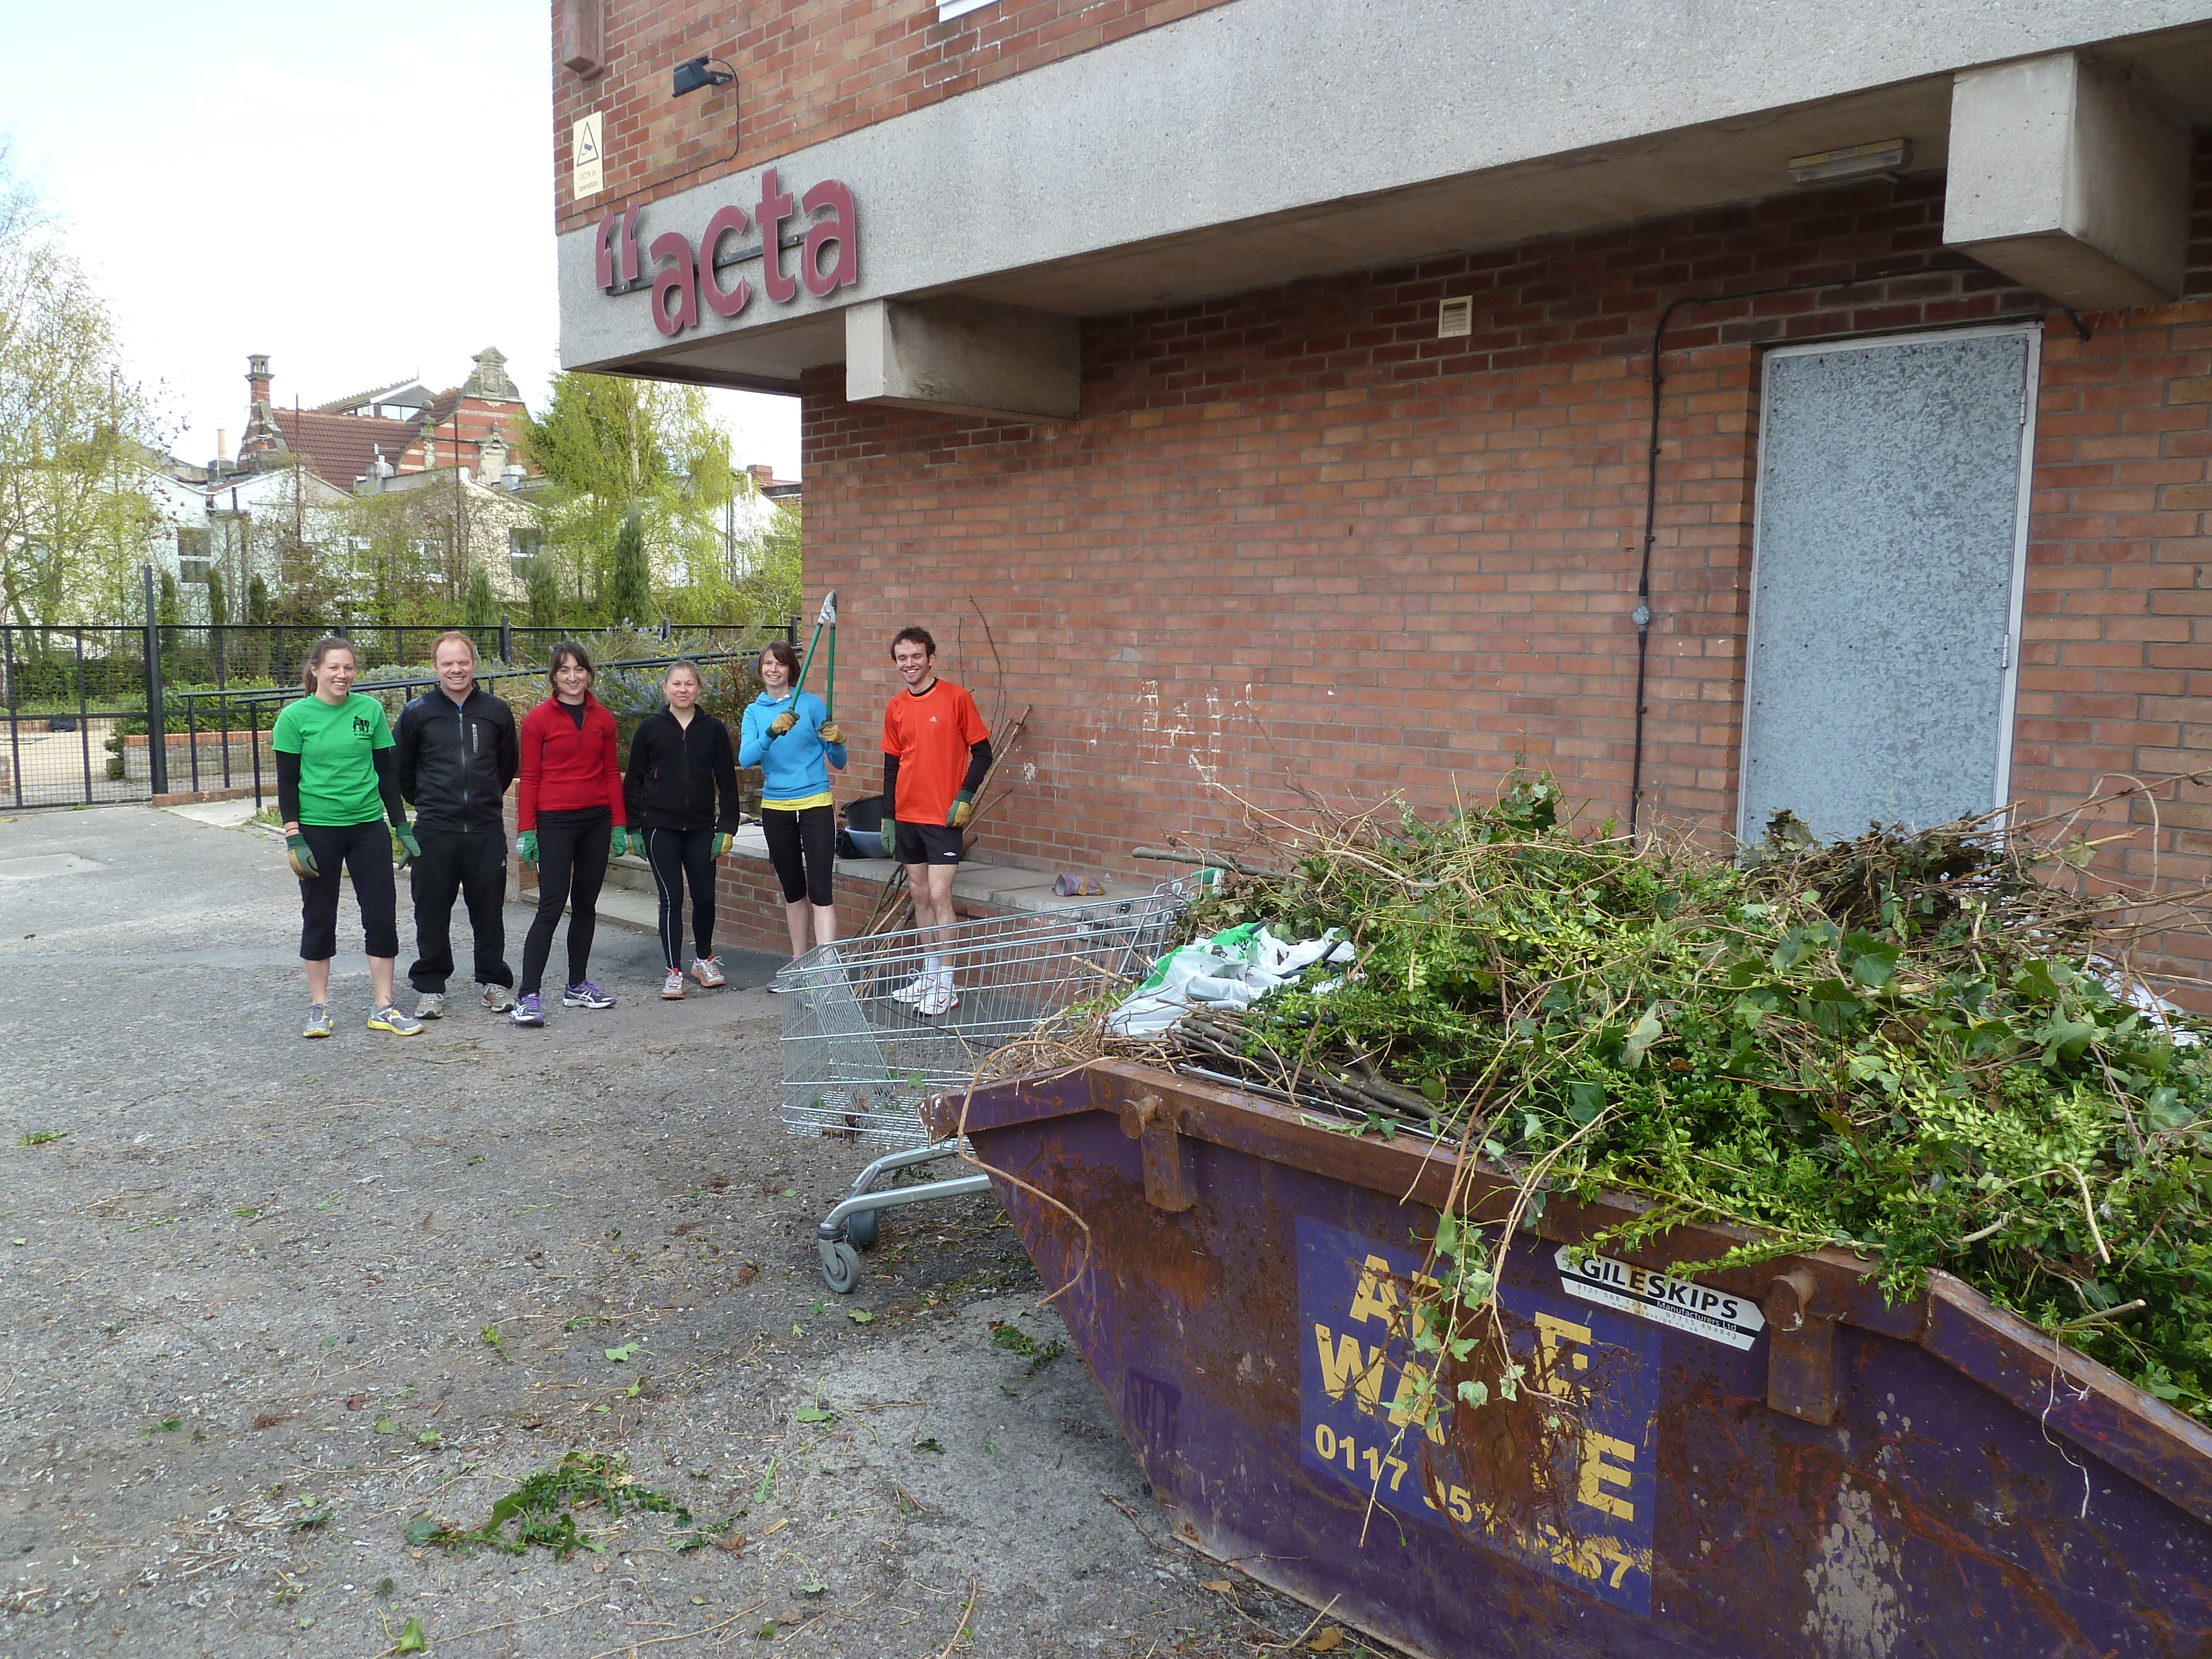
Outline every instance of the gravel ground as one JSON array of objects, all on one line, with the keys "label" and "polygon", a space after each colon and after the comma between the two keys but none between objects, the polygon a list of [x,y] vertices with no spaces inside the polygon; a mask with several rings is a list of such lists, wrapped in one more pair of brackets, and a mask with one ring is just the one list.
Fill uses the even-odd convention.
[{"label": "gravel ground", "polygon": [[[533,1032],[467,1007],[411,1041],[368,1032],[362,959],[339,957],[332,1041],[301,1042],[295,890],[267,835],[134,806],[0,818],[0,1014],[9,1086],[0,1106],[0,1253],[8,1300],[0,1407],[0,1655],[380,1655],[418,1620],[430,1652],[467,1656],[805,1652],[827,1655],[1243,1654],[1298,1638],[1312,1615],[1177,1547],[1098,1395],[995,1204],[981,1200],[888,1215],[854,1297],[830,1297],[815,1271],[811,1226],[868,1156],[842,1143],[787,1138],[775,1117],[781,1003],[761,989],[774,961],[738,957],[731,989],[659,1003],[653,941],[603,924],[593,972],[623,1002],[604,1014],[556,1010]],[[578,1516],[585,1547],[515,1555],[409,1543],[437,1521],[479,1527],[501,1496],[572,1454],[623,1460],[630,1498],[660,1492],[694,1518],[601,1504]]]}]

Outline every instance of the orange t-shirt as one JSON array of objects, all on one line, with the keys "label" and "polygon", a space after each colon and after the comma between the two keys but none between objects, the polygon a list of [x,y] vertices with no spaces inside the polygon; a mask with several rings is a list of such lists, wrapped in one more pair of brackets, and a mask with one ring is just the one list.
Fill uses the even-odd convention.
[{"label": "orange t-shirt", "polygon": [[919,696],[901,686],[887,709],[884,723],[883,751],[899,759],[895,811],[897,820],[917,824],[943,824],[955,803],[966,773],[970,747],[987,739],[988,732],[969,692],[940,678]]}]

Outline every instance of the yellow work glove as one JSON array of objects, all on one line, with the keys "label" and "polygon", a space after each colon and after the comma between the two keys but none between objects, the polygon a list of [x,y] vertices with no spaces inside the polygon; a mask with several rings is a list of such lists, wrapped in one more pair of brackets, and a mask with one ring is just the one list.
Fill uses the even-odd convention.
[{"label": "yellow work glove", "polygon": [[798,717],[796,709],[787,709],[770,722],[767,729],[771,738],[778,738],[790,732],[796,724]]},{"label": "yellow work glove", "polygon": [[303,880],[314,879],[319,876],[319,866],[309,844],[303,836],[295,832],[286,836],[288,860],[295,876]]},{"label": "yellow work glove", "polygon": [[824,744],[842,744],[843,740],[840,726],[835,720],[826,720],[818,727],[818,734]]},{"label": "yellow work glove", "polygon": [[965,827],[973,817],[973,792],[963,790],[946,816],[946,826],[957,829]]},{"label": "yellow work glove", "polygon": [[722,859],[728,850],[733,838],[728,832],[716,832],[711,845],[711,857],[717,861]]}]

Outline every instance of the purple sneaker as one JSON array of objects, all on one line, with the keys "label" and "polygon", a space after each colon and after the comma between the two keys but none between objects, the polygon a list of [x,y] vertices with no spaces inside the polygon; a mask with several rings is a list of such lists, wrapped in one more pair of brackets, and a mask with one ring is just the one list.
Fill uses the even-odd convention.
[{"label": "purple sneaker", "polygon": [[614,997],[603,992],[590,981],[566,986],[562,1000],[565,1007],[603,1010],[615,1007],[617,1001]]},{"label": "purple sneaker", "polygon": [[520,1026],[539,1027],[544,1025],[544,1017],[539,995],[536,994],[526,994],[516,1000],[509,1012],[509,1017],[513,1024]]}]

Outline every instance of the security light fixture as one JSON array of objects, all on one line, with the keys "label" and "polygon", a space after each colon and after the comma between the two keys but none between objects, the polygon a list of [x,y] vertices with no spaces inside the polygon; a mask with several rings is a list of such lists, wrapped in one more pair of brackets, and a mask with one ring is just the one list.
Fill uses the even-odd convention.
[{"label": "security light fixture", "polygon": [[1910,140],[1901,137],[1834,149],[1790,158],[1787,166],[1792,183],[1802,186],[1879,176],[1894,179],[1909,165],[1912,155]]},{"label": "security light fixture", "polygon": [[673,73],[672,96],[679,98],[703,88],[729,84],[737,78],[732,71],[709,68],[710,63],[721,61],[703,55],[676,64]]}]

